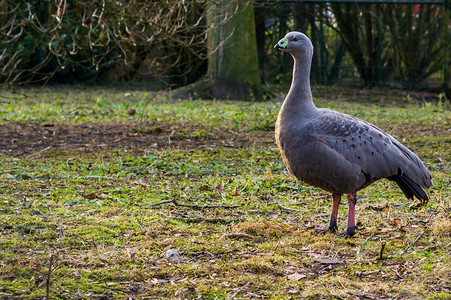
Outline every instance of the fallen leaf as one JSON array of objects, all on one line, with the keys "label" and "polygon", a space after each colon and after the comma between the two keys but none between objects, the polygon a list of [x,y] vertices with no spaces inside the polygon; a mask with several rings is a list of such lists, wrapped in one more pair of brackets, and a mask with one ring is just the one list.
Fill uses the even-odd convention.
[{"label": "fallen leaf", "polygon": [[345,264],[345,262],[340,260],[331,259],[325,258],[315,258],[314,261],[317,262],[325,264]]},{"label": "fallen leaf", "polygon": [[239,239],[249,240],[253,240],[256,238],[253,236],[245,233],[237,232],[238,233],[234,233],[224,234],[223,237],[231,239],[236,239],[241,240]]},{"label": "fallen leaf", "polygon": [[224,194],[224,184],[222,183],[220,184],[214,188],[214,192],[217,194],[221,194],[220,195]]},{"label": "fallen leaf", "polygon": [[300,291],[296,290],[289,290],[287,293],[290,295],[299,295],[300,293]]},{"label": "fallen leaf", "polygon": [[290,280],[298,281],[302,279],[308,277],[304,274],[302,274],[298,272],[296,272],[292,274],[286,276],[287,279]]},{"label": "fallen leaf", "polygon": [[170,261],[172,262],[176,262],[177,263],[182,262],[182,259],[178,251],[174,249],[170,249],[168,250],[167,250],[164,256]]},{"label": "fallen leaf", "polygon": [[369,206],[370,209],[377,211],[382,211],[388,208],[389,208],[389,204],[387,203],[384,204],[379,206]]},{"label": "fallen leaf", "polygon": [[265,201],[269,200],[270,198],[270,196],[265,194],[264,195],[260,195],[259,198],[260,200]]},{"label": "fallen leaf", "polygon": [[151,284],[156,284],[160,283],[160,282],[158,278],[152,278],[146,281]]},{"label": "fallen leaf", "polygon": [[181,289],[175,292],[175,296],[182,298],[188,295],[193,294],[195,293],[195,289],[193,288],[189,288],[185,289]]},{"label": "fallen leaf", "polygon": [[231,194],[233,196],[239,196],[240,195],[239,191],[238,191],[235,189],[234,189]]},{"label": "fallen leaf", "polygon": [[146,178],[143,178],[139,180],[138,183],[142,185],[146,185],[149,184],[150,181]]},{"label": "fallen leaf", "polygon": [[313,217],[315,218],[321,218],[328,217],[331,215],[328,213],[321,213],[323,214],[318,214]]},{"label": "fallen leaf", "polygon": [[98,194],[92,193],[88,193],[90,194],[83,194],[82,197],[86,199],[92,200],[93,199],[102,199],[102,197],[97,195]]}]

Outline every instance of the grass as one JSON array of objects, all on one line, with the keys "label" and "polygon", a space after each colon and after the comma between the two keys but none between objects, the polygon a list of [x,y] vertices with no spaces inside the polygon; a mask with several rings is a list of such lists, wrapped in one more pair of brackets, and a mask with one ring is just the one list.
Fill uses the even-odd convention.
[{"label": "grass", "polygon": [[[341,239],[331,235],[317,236],[313,229],[327,225],[332,200],[325,192],[293,180],[287,174],[273,140],[273,126],[282,98],[260,103],[188,99],[176,100],[161,96],[155,97],[142,91],[97,88],[57,87],[1,92],[0,102],[0,297],[37,300],[48,296],[53,299],[158,298],[325,298],[420,298],[443,299],[451,297],[451,259],[450,118],[449,101],[422,102],[423,94],[375,90],[365,91],[318,87],[313,91],[318,106],[331,108],[358,116],[380,126],[419,154],[431,171],[434,179],[430,202],[419,208],[388,181],[380,181],[360,192],[356,215],[361,229],[354,239]],[[347,209],[343,204],[339,212],[339,230],[345,229]],[[181,261],[176,263],[165,256],[171,248],[179,253]],[[378,211],[386,202],[387,208]]]}]

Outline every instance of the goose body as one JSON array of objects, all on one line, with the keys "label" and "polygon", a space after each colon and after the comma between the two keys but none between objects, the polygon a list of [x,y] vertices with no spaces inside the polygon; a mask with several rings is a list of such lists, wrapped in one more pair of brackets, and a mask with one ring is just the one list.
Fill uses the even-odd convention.
[{"label": "goose body", "polygon": [[379,179],[386,178],[396,182],[408,198],[416,197],[427,202],[428,198],[424,190],[432,186],[432,179],[430,173],[419,158],[410,150],[381,129],[374,125],[349,115],[326,109],[317,109],[313,102],[310,86],[310,72],[313,47],[307,36],[299,32],[290,32],[281,40],[277,43],[275,47],[290,53],[294,60],[293,78],[290,90],[283,103],[278,116],[276,124],[275,137],[284,162],[290,173],[299,180],[332,193],[333,197],[333,207],[328,230],[333,232],[337,230],[338,207],[343,194],[347,194],[349,209],[347,231],[341,236],[353,236],[355,232],[355,220],[354,215],[357,196],[356,192],[364,188]]}]

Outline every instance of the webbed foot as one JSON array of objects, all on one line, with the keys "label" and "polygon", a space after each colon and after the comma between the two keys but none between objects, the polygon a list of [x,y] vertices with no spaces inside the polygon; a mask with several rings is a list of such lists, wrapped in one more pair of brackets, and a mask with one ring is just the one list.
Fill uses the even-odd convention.
[{"label": "webbed foot", "polygon": [[330,226],[323,229],[316,229],[315,232],[317,234],[325,234],[330,232],[331,233],[336,233],[338,231],[338,227],[336,225],[334,226]]},{"label": "webbed foot", "polygon": [[350,238],[354,236],[355,234],[355,230],[358,228],[355,226],[351,227],[348,227],[346,231],[342,233],[337,235],[337,237],[344,238]]}]

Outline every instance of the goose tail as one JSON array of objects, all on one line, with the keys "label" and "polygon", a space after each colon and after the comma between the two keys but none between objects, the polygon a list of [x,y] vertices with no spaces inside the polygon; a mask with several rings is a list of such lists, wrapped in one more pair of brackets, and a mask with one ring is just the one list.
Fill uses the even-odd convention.
[{"label": "goose tail", "polygon": [[422,188],[404,173],[403,174],[399,168],[398,171],[397,175],[387,177],[387,179],[396,182],[397,184],[408,199],[413,199],[414,196],[422,202],[426,202],[430,199],[428,197]]}]

